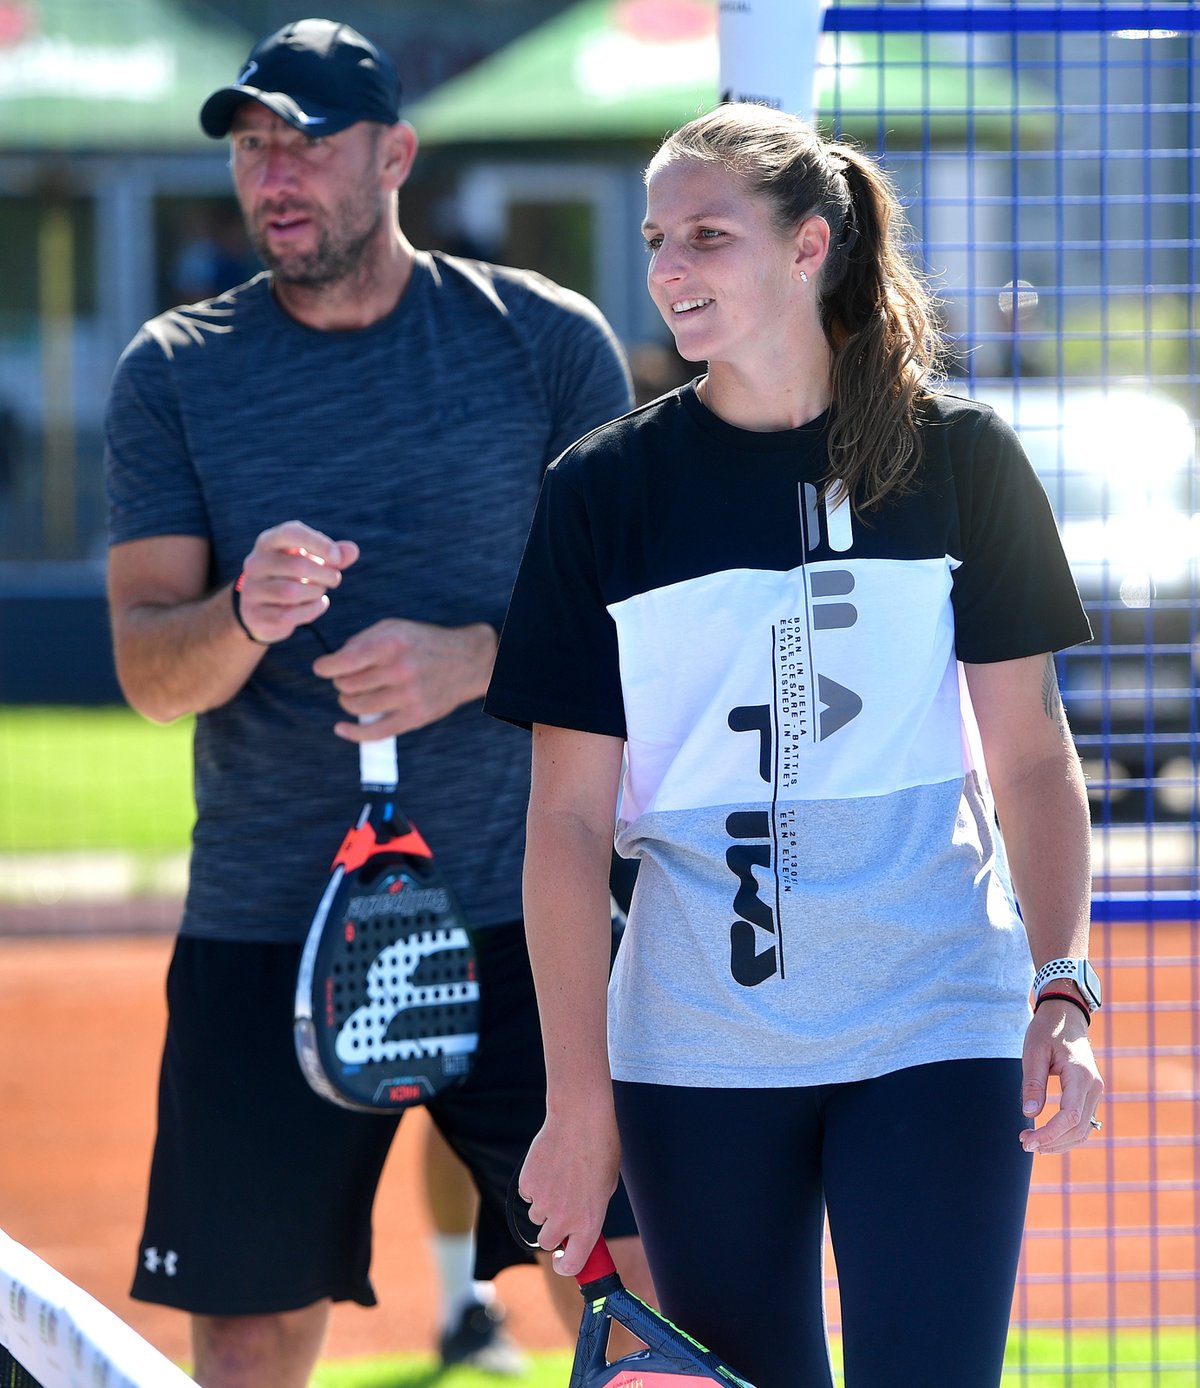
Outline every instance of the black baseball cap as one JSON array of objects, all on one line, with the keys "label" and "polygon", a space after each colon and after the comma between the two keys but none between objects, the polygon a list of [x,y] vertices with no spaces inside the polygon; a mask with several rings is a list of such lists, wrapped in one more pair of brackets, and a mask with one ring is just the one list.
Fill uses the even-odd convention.
[{"label": "black baseball cap", "polygon": [[200,113],[201,127],[212,138],[222,138],[228,134],[236,108],[248,99],[255,100],[298,129],[311,134],[333,134],[363,119],[391,125],[398,121],[401,89],[398,75],[390,59],[350,25],[319,18],[291,22],[255,45],[234,84],[216,91],[205,102]]}]

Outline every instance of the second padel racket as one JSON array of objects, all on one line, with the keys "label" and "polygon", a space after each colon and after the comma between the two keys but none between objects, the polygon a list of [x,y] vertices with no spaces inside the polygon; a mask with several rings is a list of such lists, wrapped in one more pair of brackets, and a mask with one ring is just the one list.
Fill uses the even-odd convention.
[{"label": "second padel racket", "polygon": [[326,1099],[350,1109],[393,1112],[427,1100],[467,1077],[478,1042],[480,993],[475,950],[469,926],[422,835],[398,808],[396,738],[360,743],[360,775],[366,802],[335,856],[330,877],[311,924],[299,967],[294,1012],[294,1038],[300,1065],[311,1087]]},{"label": "second padel racket", "polygon": [[[568,1388],[702,1388],[703,1384],[723,1388],[753,1388],[749,1383],[720,1358],[626,1288],[619,1275],[602,1235],[576,1277],[585,1303],[577,1339]],[[506,1204],[510,1229],[517,1241],[538,1249],[537,1226],[529,1219],[528,1206],[518,1193],[519,1170],[511,1178]],[[646,1347],[610,1361],[606,1358],[612,1321],[618,1322]]]},{"label": "second padel racket", "polygon": [[[585,1302],[568,1388],[695,1388],[699,1385],[721,1385],[725,1388],[753,1388],[722,1360],[624,1287],[602,1237],[576,1277]],[[616,1320],[647,1347],[609,1362],[606,1354],[611,1322]]]}]

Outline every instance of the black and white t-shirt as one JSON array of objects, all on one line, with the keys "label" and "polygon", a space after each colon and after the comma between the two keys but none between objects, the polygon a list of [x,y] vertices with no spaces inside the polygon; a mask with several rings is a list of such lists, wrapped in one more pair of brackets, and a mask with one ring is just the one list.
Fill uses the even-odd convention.
[{"label": "black and white t-shirt", "polygon": [[548,471],[505,626],[486,710],[502,718],[624,737],[627,755],[616,846],[642,866],[611,990],[610,1051],[616,1079],[698,1086],[780,1086],[852,1080],[934,1060],[1020,1054],[1033,969],[986,789],[959,662],[990,663],[1061,649],[1090,635],[1044,493],[1013,432],[986,407],[946,395],[926,407],[920,489],[861,520],[847,504],[819,500],[827,459],[824,416],[797,430],[757,434],[728,425],[703,407],[690,385],[587,435]]}]

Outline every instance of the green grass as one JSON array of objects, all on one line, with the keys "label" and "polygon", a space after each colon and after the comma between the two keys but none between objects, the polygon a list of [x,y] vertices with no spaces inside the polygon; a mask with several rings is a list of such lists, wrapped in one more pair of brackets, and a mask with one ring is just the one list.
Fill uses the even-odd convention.
[{"label": "green grass", "polygon": [[[1079,1332],[1068,1338],[1058,1333],[1038,1332],[1024,1335],[1014,1332],[1009,1346],[1002,1388],[1174,1388],[1194,1388],[1200,1378],[1200,1339],[1196,1331],[1176,1330],[1158,1332],[1125,1330],[1112,1339],[1104,1332]],[[566,1388],[572,1356],[567,1352],[532,1354],[530,1372],[517,1382],[460,1367],[442,1374],[430,1355],[385,1359],[369,1359],[322,1363],[314,1379],[313,1388],[444,1388],[500,1388],[505,1383],[519,1382],[522,1388]],[[931,1365],[929,1384],[940,1385],[935,1366]]]},{"label": "green grass", "polygon": [[0,854],[64,851],[122,850],[149,855],[187,850],[193,815],[191,784],[191,718],[164,726],[152,724],[127,708],[117,707],[0,707]]},{"label": "green grass", "polygon": [[1200,1383],[1200,1331],[1194,1329],[1124,1330],[1110,1334],[1097,1331],[1077,1332],[1068,1337],[1061,1333],[1012,1333],[1006,1358],[1005,1388],[1028,1384],[1044,1388],[1191,1388]]}]

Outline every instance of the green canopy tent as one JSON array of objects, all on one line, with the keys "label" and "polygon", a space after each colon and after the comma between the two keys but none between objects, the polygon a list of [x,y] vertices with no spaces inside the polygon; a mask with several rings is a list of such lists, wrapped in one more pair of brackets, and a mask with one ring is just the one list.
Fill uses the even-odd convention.
[{"label": "green canopy tent", "polygon": [[[718,93],[717,0],[582,0],[415,104],[409,113],[426,145],[584,141],[656,141],[670,129],[715,105]],[[819,52],[818,109],[824,116],[837,110],[843,130],[873,145],[882,131],[899,144],[916,145],[925,134],[940,144],[960,141],[969,125],[974,141],[1010,143],[1016,121],[1040,123],[1030,110],[1036,103],[1017,90],[1017,75],[984,68],[971,73],[960,57],[962,39],[906,33],[825,34]]]},{"label": "green canopy tent", "polygon": [[[30,445],[23,456],[21,495],[33,498],[31,515],[2,536],[6,545],[19,544],[52,558],[71,558],[88,544],[100,507],[91,452],[76,445],[81,432],[94,441],[108,377],[119,349],[153,306],[156,198],[161,194],[225,188],[228,179],[198,123],[198,109],[209,92],[235,77],[253,36],[215,15],[205,19],[173,0],[0,0],[0,196],[5,219],[0,237],[0,273],[21,292],[10,294],[0,322],[0,400],[17,412]],[[86,322],[81,269],[92,286]]]},{"label": "green canopy tent", "polygon": [[25,0],[0,6],[0,152],[150,150],[168,150],[207,144],[198,126],[197,111],[207,93],[232,79],[250,46],[253,36],[221,19],[202,21],[169,0]]},{"label": "green canopy tent", "polygon": [[[636,342],[662,332],[642,287],[644,259],[635,230],[644,208],[640,168],[665,133],[718,103],[719,73],[718,0],[577,0],[562,12],[413,104],[408,113],[424,144],[459,168],[457,211],[468,237],[495,256],[534,266],[595,298],[625,341]],[[966,62],[971,37],[953,34],[832,32],[838,13],[830,10],[818,50],[817,118],[867,146],[909,159],[909,178],[954,178],[953,157],[974,145],[998,150],[1042,143],[1055,118],[1039,93],[1016,68]],[[920,168],[921,151],[934,146],[947,157],[935,173]],[[952,202],[955,188],[942,184],[942,193]]]}]

